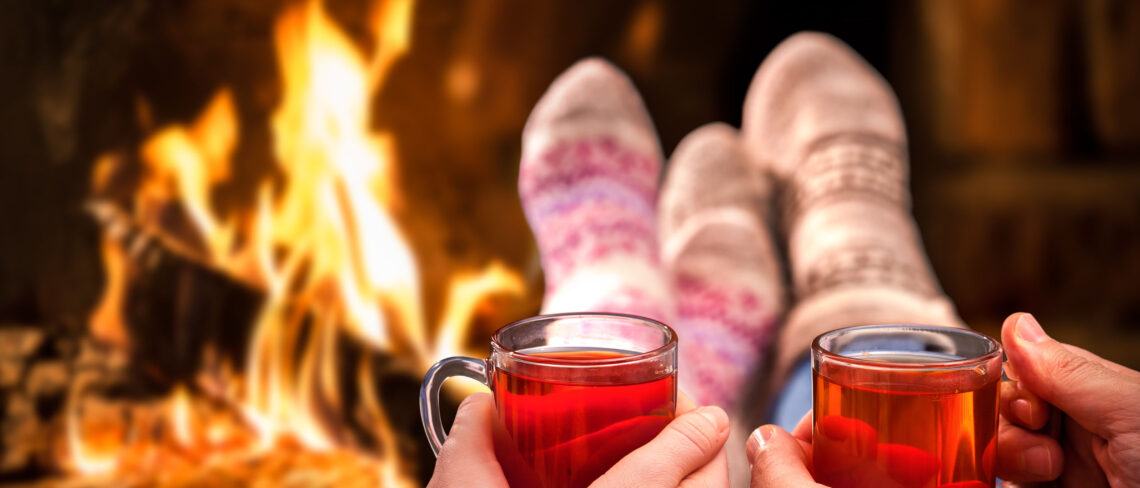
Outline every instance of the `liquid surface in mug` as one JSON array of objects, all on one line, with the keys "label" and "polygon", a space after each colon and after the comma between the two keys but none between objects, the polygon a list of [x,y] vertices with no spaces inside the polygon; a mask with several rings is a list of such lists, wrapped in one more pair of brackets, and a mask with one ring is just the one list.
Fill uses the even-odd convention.
[{"label": "liquid surface in mug", "polygon": [[[867,371],[825,361],[814,376],[813,448],[813,473],[817,481],[833,488],[893,487],[920,488],[992,488],[995,482],[994,467],[1000,373],[987,376],[985,368],[942,371],[921,370]],[[924,363],[945,361],[950,358],[932,353],[879,354],[870,356],[852,355],[856,358],[897,363]]]},{"label": "liquid surface in mug", "polygon": [[[571,378],[534,378],[496,369],[493,384],[501,430],[496,436],[496,454],[512,487],[574,488],[587,486],[628,453],[650,441],[673,419],[675,410],[675,372],[640,382],[623,382],[618,378],[603,382],[580,382]],[[521,351],[531,356],[557,361],[561,366],[577,360],[616,359],[634,353],[610,350],[561,348]],[[651,372],[645,371],[646,366],[633,364],[615,367],[629,369],[620,371],[620,377],[645,379]]]}]

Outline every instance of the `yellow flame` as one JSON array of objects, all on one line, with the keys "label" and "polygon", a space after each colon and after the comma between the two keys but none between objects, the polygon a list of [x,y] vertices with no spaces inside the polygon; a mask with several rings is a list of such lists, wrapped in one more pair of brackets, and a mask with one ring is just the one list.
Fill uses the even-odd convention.
[{"label": "yellow flame", "polygon": [[101,474],[110,472],[118,467],[120,460],[120,452],[119,448],[99,450],[91,447],[94,442],[90,435],[80,432],[77,422],[67,422],[67,441],[70,458],[76,471],[86,474]]},{"label": "yellow flame", "polygon": [[[212,205],[212,192],[231,176],[233,153],[240,135],[233,96],[227,88],[219,91],[192,124],[162,127],[144,143],[139,153],[145,170],[136,197],[135,219],[148,226],[161,226],[157,212],[170,205],[179,205],[197,236],[196,251],[211,266],[263,290],[265,299],[255,319],[239,390],[225,398],[237,404],[255,435],[249,453],[272,449],[281,439],[291,439],[314,451],[343,447],[344,437],[328,414],[342,411],[344,399],[338,388],[338,341],[345,336],[407,360],[422,372],[440,357],[466,352],[472,319],[487,296],[499,293],[524,294],[523,280],[508,268],[496,262],[479,271],[453,275],[438,327],[427,327],[415,254],[389,209],[397,202],[395,145],[390,134],[373,128],[371,106],[396,61],[410,49],[414,0],[388,0],[376,5],[371,20],[376,44],[368,56],[331,19],[320,0],[309,0],[286,7],[275,23],[274,38],[284,94],[270,121],[274,159],[282,179],[260,183],[254,208],[222,216]],[[385,480],[407,486],[404,472],[396,462],[396,435],[389,424],[370,363],[362,359],[355,378],[361,406],[384,456],[378,466]],[[192,448],[194,443],[223,444],[232,432],[198,417],[186,388],[181,386],[171,393],[169,420],[175,443]],[[128,259],[119,247],[104,246],[109,286],[90,326],[99,330],[122,324],[123,294],[131,278],[123,271]],[[118,457],[94,455],[78,432],[70,447],[78,470],[85,472],[122,468]],[[97,185],[109,180],[107,169],[96,173]]]},{"label": "yellow flame", "polygon": [[[388,347],[388,326],[378,300],[383,294],[408,294],[411,301],[418,301],[419,285],[414,259],[400,230],[384,206],[390,199],[385,176],[389,174],[391,149],[384,136],[370,133],[370,94],[366,78],[366,63],[347,37],[332,23],[319,2],[311,1],[285,13],[277,25],[278,55],[284,78],[285,98],[273,117],[276,157],[286,176],[286,184],[274,216],[273,241],[288,246],[300,236],[310,235],[315,241],[308,250],[308,284],[312,286],[329,279],[340,284],[341,302],[349,309],[346,319],[351,331],[381,347]],[[422,329],[416,320],[400,321],[415,344],[423,344]]]},{"label": "yellow flame", "polygon": [[191,446],[194,442],[190,397],[185,385],[177,385],[173,391],[170,399],[172,412],[171,425],[176,441],[181,445],[186,446]]},{"label": "yellow flame", "polygon": [[212,188],[229,177],[228,161],[237,140],[237,126],[231,94],[226,90],[221,90],[212,100],[192,126],[173,125],[163,129],[146,141],[141,150],[141,157],[147,174],[136,197],[141,208],[151,208],[170,201],[179,201],[207,247],[207,256],[221,258],[228,256],[235,232],[233,224],[220,222],[210,204]]},{"label": "yellow flame", "polygon": [[[274,245],[288,249],[286,270],[268,262],[275,280],[269,290],[269,304],[258,322],[250,352],[250,366],[246,377],[250,395],[248,405],[267,435],[290,434],[312,449],[327,449],[337,444],[320,419],[319,407],[338,408],[334,369],[336,330],[341,327],[379,348],[390,348],[389,323],[382,308],[387,297],[400,296],[403,302],[419,303],[419,285],[415,261],[403,235],[384,206],[389,199],[385,178],[390,172],[391,144],[370,130],[370,92],[367,64],[349,39],[331,22],[319,1],[311,1],[284,12],[275,31],[285,90],[284,100],[272,119],[277,161],[287,181],[267,223],[260,224]],[[422,323],[414,313],[397,321],[420,355],[425,355]],[[301,337],[303,319],[311,321],[307,337]],[[301,362],[294,365],[292,350],[301,352]]]},{"label": "yellow flame", "polygon": [[378,4],[373,10],[372,26],[376,42],[374,58],[369,78],[374,88],[386,78],[393,63],[400,57],[407,53],[411,47],[411,29],[413,18],[415,2],[411,0],[389,0]]},{"label": "yellow flame", "polygon": [[519,275],[498,262],[493,262],[479,273],[465,274],[454,277],[448,289],[449,293],[440,324],[433,351],[438,358],[472,353],[463,349],[464,342],[469,338],[469,329],[472,317],[476,315],[476,309],[487,296],[499,293],[511,294],[520,296],[525,293],[525,284]]}]

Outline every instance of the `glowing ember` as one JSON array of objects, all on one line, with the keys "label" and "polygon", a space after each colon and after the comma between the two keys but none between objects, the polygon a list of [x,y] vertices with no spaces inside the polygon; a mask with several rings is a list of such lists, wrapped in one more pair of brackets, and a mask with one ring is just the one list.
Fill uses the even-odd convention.
[{"label": "glowing ember", "polygon": [[[309,453],[346,448],[345,435],[330,416],[343,410],[344,396],[338,389],[341,374],[356,374],[358,402],[380,448],[375,467],[384,487],[409,483],[396,458],[395,437],[386,419],[371,364],[362,359],[353,372],[338,371],[338,338],[343,332],[371,348],[392,353],[422,371],[442,356],[462,353],[472,318],[487,296],[500,293],[523,294],[524,285],[516,273],[498,264],[453,277],[440,325],[426,326],[415,255],[388,209],[400,197],[394,185],[395,158],[390,134],[372,130],[371,103],[395,61],[410,48],[412,1],[388,0],[374,9],[373,27],[376,46],[368,58],[330,18],[319,0],[291,5],[277,20],[274,35],[284,94],[272,117],[273,151],[282,181],[261,183],[255,208],[220,215],[210,200],[213,190],[231,176],[233,151],[240,137],[232,93],[221,89],[192,124],[162,127],[143,144],[139,154],[145,170],[135,197],[133,221],[166,237],[164,211],[176,206],[192,230],[190,238],[166,238],[163,243],[264,292],[266,298],[254,324],[244,372],[227,374],[226,384],[176,388],[151,424],[161,426],[163,447],[207,464],[239,454],[258,455],[287,446]],[[85,473],[121,472],[155,458],[154,447],[132,444],[119,430],[109,443],[80,425],[73,397],[67,442],[75,470]],[[126,253],[117,239],[105,239],[103,256],[108,278],[103,298],[90,320],[94,335],[110,342],[128,345],[122,313],[125,291],[130,282]],[[241,413],[239,418],[197,405],[193,391],[204,391]],[[94,186],[100,186],[113,156],[98,165]]]}]

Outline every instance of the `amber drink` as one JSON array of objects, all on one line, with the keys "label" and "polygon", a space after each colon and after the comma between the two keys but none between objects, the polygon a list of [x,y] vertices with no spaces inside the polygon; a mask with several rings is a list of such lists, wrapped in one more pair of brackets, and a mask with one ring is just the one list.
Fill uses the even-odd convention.
[{"label": "amber drink", "polygon": [[878,487],[937,488],[979,488],[995,486],[994,463],[998,414],[998,388],[1001,375],[1001,346],[989,337],[966,330],[930,326],[886,325],[855,327],[837,330],[817,337],[812,348],[813,383],[813,473],[817,481],[833,488]]}]

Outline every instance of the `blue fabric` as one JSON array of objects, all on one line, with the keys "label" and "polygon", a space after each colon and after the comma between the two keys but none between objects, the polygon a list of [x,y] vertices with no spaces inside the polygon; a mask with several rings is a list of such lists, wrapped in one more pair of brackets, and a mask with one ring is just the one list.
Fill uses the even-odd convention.
[{"label": "blue fabric", "polygon": [[804,415],[812,409],[812,373],[810,356],[805,356],[793,369],[785,386],[775,401],[770,422],[790,432]]}]

